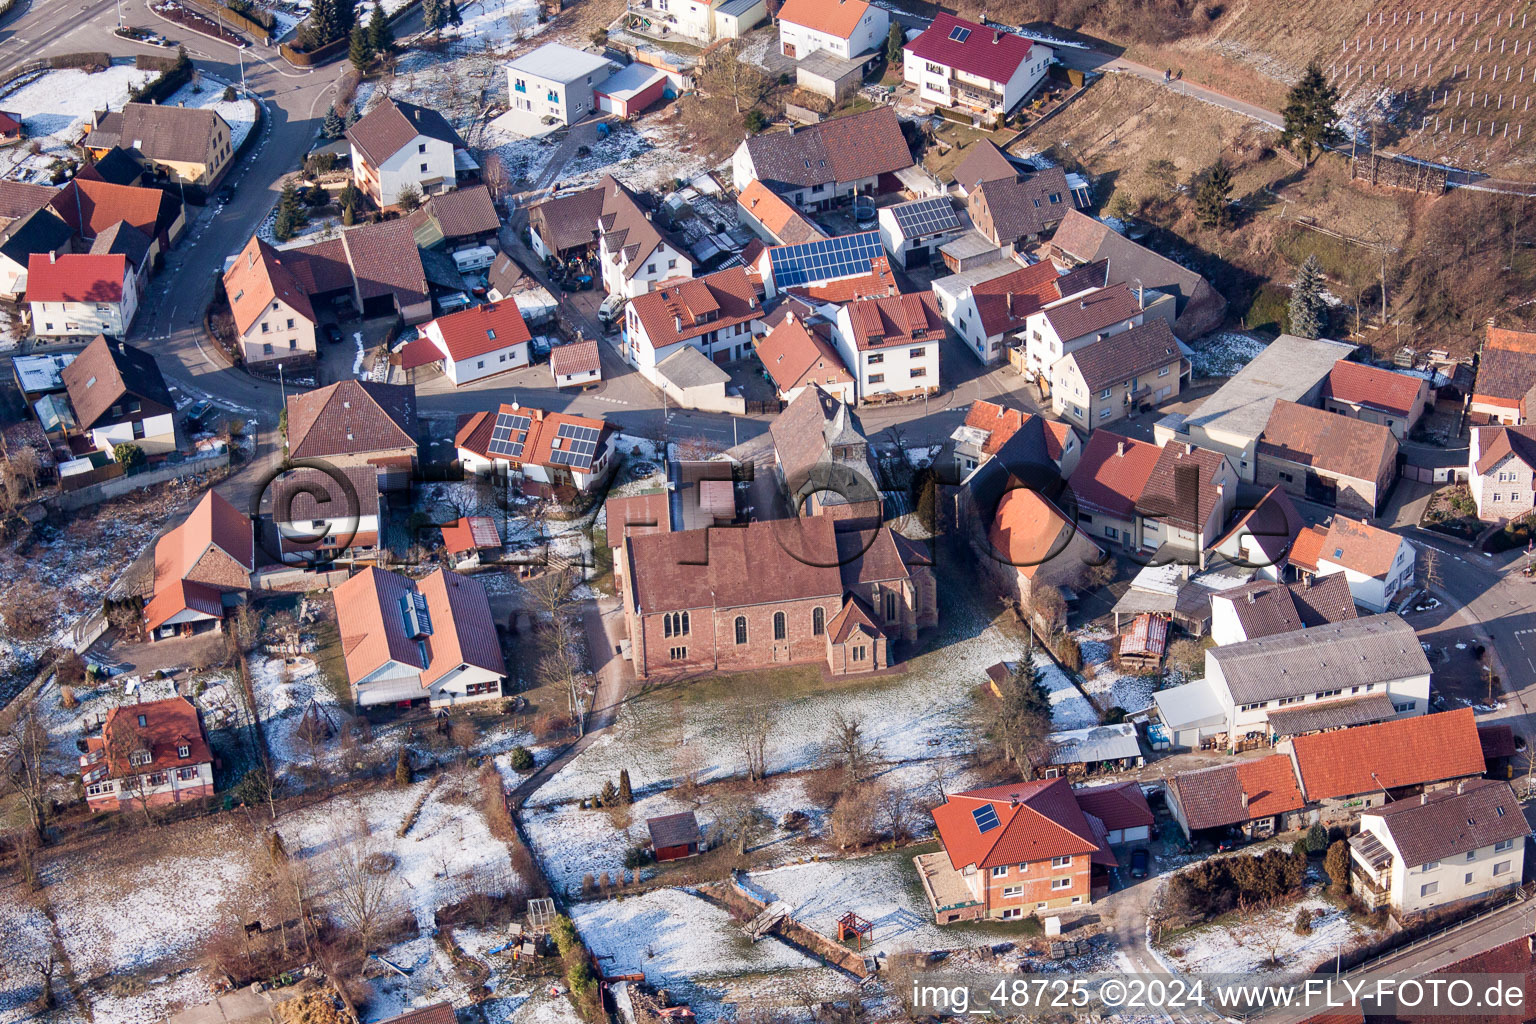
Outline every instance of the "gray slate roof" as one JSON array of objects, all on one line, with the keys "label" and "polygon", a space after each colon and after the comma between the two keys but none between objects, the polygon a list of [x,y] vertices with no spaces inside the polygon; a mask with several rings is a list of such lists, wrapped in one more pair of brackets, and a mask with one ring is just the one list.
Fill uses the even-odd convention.
[{"label": "gray slate roof", "polygon": [[1241,370],[1185,417],[1185,424],[1230,432],[1249,439],[1257,439],[1264,431],[1277,398],[1297,402],[1325,380],[1335,363],[1349,355],[1357,346],[1327,339],[1307,339],[1284,334],[1272,342]]},{"label": "gray slate roof", "polygon": [[1530,831],[1515,795],[1508,781],[1476,779],[1465,783],[1460,789],[1448,788],[1425,794],[1420,800],[1408,799],[1392,802],[1369,813],[1382,817],[1407,866],[1412,867],[1438,860],[1445,860],[1507,840],[1521,840]]},{"label": "gray slate roof", "polygon": [[731,379],[729,375],[696,349],[686,346],[657,363],[657,372],[682,389],[726,383]]},{"label": "gray slate roof", "polygon": [[1302,735],[1307,733],[1376,723],[1395,717],[1396,712],[1389,695],[1383,692],[1352,700],[1330,701],[1269,711],[1268,722],[1273,731],[1283,736]]},{"label": "gray slate roof", "polygon": [[1326,689],[1330,690],[1431,674],[1430,666],[1413,630],[1399,615],[1387,613],[1271,636],[1207,650],[1207,657],[1219,665],[1235,703],[1242,705]]}]

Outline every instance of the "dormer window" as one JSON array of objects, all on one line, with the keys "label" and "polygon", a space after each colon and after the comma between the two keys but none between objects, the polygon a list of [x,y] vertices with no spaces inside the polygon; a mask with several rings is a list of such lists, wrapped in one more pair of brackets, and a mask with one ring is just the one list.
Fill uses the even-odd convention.
[{"label": "dormer window", "polygon": [[148,765],[152,759],[149,750],[133,750],[129,757],[129,762],[131,767],[136,767]]},{"label": "dormer window", "polygon": [[190,748],[188,744],[180,744],[177,748],[177,755],[179,759],[186,759],[190,757]]},{"label": "dormer window", "polygon": [[143,728],[147,727],[147,716],[142,714],[137,716],[138,727]]}]

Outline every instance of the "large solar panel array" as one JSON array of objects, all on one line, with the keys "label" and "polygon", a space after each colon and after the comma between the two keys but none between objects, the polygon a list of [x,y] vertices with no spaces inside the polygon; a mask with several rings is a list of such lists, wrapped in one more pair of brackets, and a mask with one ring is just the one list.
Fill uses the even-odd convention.
[{"label": "large solar panel array", "polygon": [[581,470],[590,469],[596,449],[600,431],[594,428],[561,422],[556,433],[556,443],[551,449],[550,463],[557,465],[564,465]]},{"label": "large solar panel array", "polygon": [[499,412],[487,450],[490,455],[514,459],[521,458],[527,431],[531,423],[531,416],[524,412]]},{"label": "large solar panel array", "polygon": [[782,288],[826,281],[868,273],[870,260],[884,254],[878,230],[769,249],[769,256],[775,284]]},{"label": "large solar panel array", "polygon": [[985,833],[1000,826],[1000,821],[994,807],[989,803],[972,810],[973,817],[980,832]]},{"label": "large solar panel array", "polygon": [[898,226],[907,238],[913,238],[959,227],[961,222],[951,200],[946,196],[937,196],[914,201],[893,207],[892,212]]}]

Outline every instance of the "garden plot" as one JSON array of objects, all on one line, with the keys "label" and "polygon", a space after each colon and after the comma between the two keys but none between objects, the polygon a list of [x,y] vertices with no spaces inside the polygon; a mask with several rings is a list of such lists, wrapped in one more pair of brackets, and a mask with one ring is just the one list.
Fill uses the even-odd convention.
[{"label": "garden plot", "polygon": [[255,103],[248,99],[223,100],[223,94],[230,84],[210,76],[200,74],[197,80],[185,85],[165,101],[165,105],[215,110],[230,127],[232,150],[238,150],[255,126],[258,116]]},{"label": "garden plot", "polygon": [[[1239,923],[1226,921],[1200,926],[1171,938],[1160,952],[1162,958],[1181,972],[1248,974],[1264,972],[1299,974],[1311,971],[1340,951],[1348,952],[1376,937],[1370,929],[1354,922],[1345,911],[1322,897],[1310,897],[1260,912],[1248,912]],[[1293,928],[1299,908],[1313,914],[1311,934],[1298,935]]]},{"label": "garden plot", "polygon": [[[410,972],[406,979],[390,971],[381,971],[372,979],[366,1014],[368,1020],[387,1020],[413,1009],[444,1001],[462,1007],[474,1001],[474,994],[465,976],[461,974],[444,948],[429,931],[388,948],[379,955]],[[489,956],[490,950],[504,946],[510,939],[504,928],[454,927],[451,939],[470,957],[486,963],[491,973],[484,983],[492,995],[478,1005],[486,1024],[522,1019],[520,1012],[539,987],[528,979],[503,973],[512,960],[505,953]]]},{"label": "garden plot", "polygon": [[[129,88],[142,85],[156,76],[157,72],[137,69],[122,63],[93,74],[77,69],[54,69],[46,72],[0,98],[4,108],[20,117],[29,142],[0,151],[0,176],[17,180],[47,183],[53,160],[79,156],[72,147],[88,129],[92,112],[107,109],[120,110],[128,100]],[[40,148],[37,154],[30,153],[34,144]]]},{"label": "garden plot", "polygon": [[1230,377],[1244,367],[1266,347],[1267,343],[1262,339],[1247,333],[1231,331],[1218,331],[1199,339],[1192,345],[1193,355],[1191,362],[1194,378],[1219,377]]},{"label": "garden plot", "polygon": [[1128,712],[1136,712],[1150,707],[1153,701],[1152,695],[1158,687],[1157,676],[1123,673],[1114,667],[1111,656],[1115,638],[1112,632],[1100,626],[1078,632],[1077,637],[1083,657],[1084,688],[1093,700],[1104,710],[1117,706]]}]

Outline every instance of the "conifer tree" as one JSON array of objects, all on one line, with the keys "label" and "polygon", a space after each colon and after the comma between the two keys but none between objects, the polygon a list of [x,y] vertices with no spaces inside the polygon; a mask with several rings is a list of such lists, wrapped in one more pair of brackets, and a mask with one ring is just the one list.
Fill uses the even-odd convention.
[{"label": "conifer tree", "polygon": [[1326,305],[1322,297],[1324,282],[1322,268],[1315,255],[1309,255],[1299,269],[1293,282],[1288,311],[1289,317],[1289,333],[1305,338],[1314,339],[1320,337],[1326,327]]},{"label": "conifer tree", "polygon": [[1282,113],[1284,125],[1281,137],[1282,143],[1299,154],[1306,166],[1317,152],[1342,138],[1342,133],[1335,127],[1339,90],[1330,84],[1320,64],[1315,60],[1309,64],[1300,80],[1290,91]]}]

